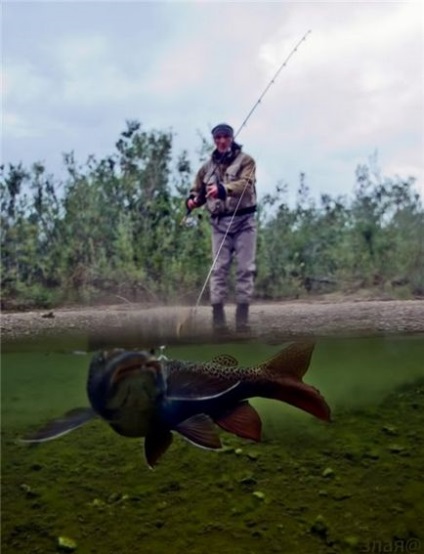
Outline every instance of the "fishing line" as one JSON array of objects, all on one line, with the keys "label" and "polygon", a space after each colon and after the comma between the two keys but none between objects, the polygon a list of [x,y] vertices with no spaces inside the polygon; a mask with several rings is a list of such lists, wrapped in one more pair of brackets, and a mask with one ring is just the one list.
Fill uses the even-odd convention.
[{"label": "fishing line", "polygon": [[[264,97],[273,84],[280,73],[286,66],[289,61],[296,52],[301,44],[305,41],[311,30],[308,30],[291,51],[280,66],[259,97],[241,124],[234,136],[234,140],[235,140],[262,101]],[[218,259],[233,222],[242,199],[248,185],[253,174],[254,168],[252,168],[251,172],[246,180],[246,183],[242,191],[223,238],[218,249],[199,295],[191,314],[194,315],[200,304],[201,300]],[[213,172],[214,174],[219,164],[216,164]]]}]

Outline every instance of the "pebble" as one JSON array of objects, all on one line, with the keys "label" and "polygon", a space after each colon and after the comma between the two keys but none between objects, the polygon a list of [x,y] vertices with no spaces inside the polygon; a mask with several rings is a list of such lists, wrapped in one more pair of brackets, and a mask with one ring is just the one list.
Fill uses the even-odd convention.
[{"label": "pebble", "polygon": [[257,452],[253,452],[251,451],[247,453],[247,456],[250,460],[255,461],[259,458],[259,454]]},{"label": "pebble", "polygon": [[372,459],[379,459],[380,455],[378,450],[374,448],[368,450],[364,453],[364,457]]},{"label": "pebble", "polygon": [[257,482],[253,475],[248,475],[240,479],[239,483],[243,485],[255,485]]},{"label": "pebble", "polygon": [[328,467],[324,469],[322,473],[322,476],[326,478],[334,477],[335,473],[333,469],[329,467]]},{"label": "pebble", "polygon": [[219,453],[224,454],[230,454],[235,452],[235,451],[234,447],[228,446],[223,446],[219,451]]},{"label": "pebble", "polygon": [[59,549],[65,552],[72,552],[76,550],[77,548],[77,543],[72,539],[68,537],[64,536],[60,536],[57,540],[57,545]]},{"label": "pebble", "polygon": [[358,537],[354,536],[348,536],[343,539],[343,543],[347,546],[351,548],[355,548],[358,546],[359,542],[359,541]]},{"label": "pebble", "polygon": [[105,505],[105,503],[101,500],[97,498],[96,498],[91,502],[91,506],[97,508],[103,509]]},{"label": "pebble", "polygon": [[310,531],[323,537],[327,535],[328,530],[328,526],[325,520],[322,515],[318,515],[313,523],[310,528]]},{"label": "pebble", "polygon": [[401,446],[403,445],[396,444],[392,444],[388,446],[388,450],[393,453],[400,453],[405,451],[405,447]]},{"label": "pebble", "polygon": [[24,483],[20,485],[21,490],[25,493],[27,498],[36,498],[40,496],[37,492],[33,490],[30,486]]},{"label": "pebble", "polygon": [[265,498],[265,494],[263,492],[259,491],[254,491],[252,494],[254,497],[260,500],[264,500]]},{"label": "pebble", "polygon": [[345,491],[339,490],[334,493],[332,497],[334,500],[339,501],[347,499],[351,497],[353,495],[350,493]]},{"label": "pebble", "polygon": [[394,426],[390,425],[386,425],[382,427],[382,431],[387,434],[390,435],[397,435],[398,433],[397,428]]}]

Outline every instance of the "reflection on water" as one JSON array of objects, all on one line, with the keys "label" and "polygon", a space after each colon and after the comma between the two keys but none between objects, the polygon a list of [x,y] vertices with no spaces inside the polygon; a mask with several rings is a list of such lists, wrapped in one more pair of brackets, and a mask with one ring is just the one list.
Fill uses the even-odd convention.
[{"label": "reflection on water", "polygon": [[[218,453],[196,449],[178,436],[154,472],[145,467],[140,440],[121,438],[101,421],[94,421],[64,437],[32,448],[17,443],[16,437],[73,407],[87,405],[85,386],[90,353],[84,352],[84,347],[44,345],[7,352],[2,356],[2,466],[3,480],[2,545],[5,552],[57,552],[59,537],[72,539],[78,552],[163,552],[172,546],[174,552],[259,552],[266,549],[272,552],[336,552],[363,551],[379,541],[388,549],[397,541],[424,551],[422,462],[424,451],[424,337],[401,337],[321,340],[317,345],[305,381],[320,389],[333,410],[333,422],[327,425],[286,404],[260,399],[252,400],[264,420],[263,442],[257,445],[223,432],[224,451]],[[234,355],[243,366],[258,363],[280,350],[276,345],[237,344],[167,347],[167,357],[205,361],[222,352]]]}]

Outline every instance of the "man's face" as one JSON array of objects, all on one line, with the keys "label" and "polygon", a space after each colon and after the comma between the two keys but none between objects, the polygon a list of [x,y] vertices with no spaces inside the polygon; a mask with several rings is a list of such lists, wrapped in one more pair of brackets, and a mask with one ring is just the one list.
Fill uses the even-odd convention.
[{"label": "man's face", "polygon": [[228,134],[220,133],[221,134],[217,134],[214,138],[215,146],[219,153],[224,153],[228,151],[231,147],[233,140],[232,136]]}]

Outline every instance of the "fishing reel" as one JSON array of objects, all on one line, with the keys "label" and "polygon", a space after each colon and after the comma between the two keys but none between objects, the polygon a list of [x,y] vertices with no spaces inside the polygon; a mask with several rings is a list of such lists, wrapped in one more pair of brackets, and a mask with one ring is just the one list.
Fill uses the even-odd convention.
[{"label": "fishing reel", "polygon": [[189,229],[195,228],[199,226],[201,219],[202,221],[202,214],[200,214],[192,215],[192,211],[184,217],[181,223],[183,226]]}]

